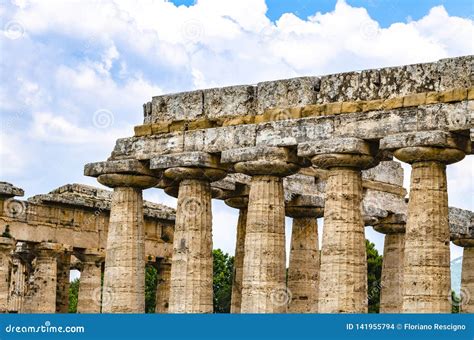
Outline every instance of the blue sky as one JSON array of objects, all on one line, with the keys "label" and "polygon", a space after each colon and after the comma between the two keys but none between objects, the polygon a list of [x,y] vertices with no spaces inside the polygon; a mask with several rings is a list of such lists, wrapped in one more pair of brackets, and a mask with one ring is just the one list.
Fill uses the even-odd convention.
[{"label": "blue sky", "polygon": [[[473,6],[471,1],[370,1],[245,0],[155,1],[145,0],[137,2],[104,0],[72,1],[49,0],[45,1],[17,0],[0,2],[0,78],[0,179],[24,188],[27,196],[47,192],[66,183],[74,182],[97,185],[96,179],[83,177],[83,165],[89,162],[105,160],[110,154],[117,138],[132,136],[133,126],[142,123],[142,105],[154,95],[210,87],[249,83],[297,76],[314,75],[430,61],[473,53]],[[450,204],[461,208],[474,209],[472,197],[474,164],[471,155],[460,163],[450,166],[448,171]],[[229,227],[229,221],[237,222],[237,213],[220,202],[214,202],[214,245],[232,254],[235,240],[235,227]],[[158,189],[145,191],[148,199],[172,205],[176,202]],[[382,250],[384,237],[368,229],[366,235]],[[453,258],[461,254],[460,248],[453,247]],[[407,167],[406,182],[410,179]]]},{"label": "blue sky", "polygon": [[[366,8],[371,17],[378,21],[382,27],[387,27],[394,23],[420,19],[433,7],[441,5],[446,9],[449,14],[461,17],[472,17],[474,13],[474,2],[469,0],[423,0],[419,1],[407,0],[348,0],[347,3],[353,6]],[[285,13],[292,13],[303,19],[313,15],[317,12],[329,12],[333,10],[337,0],[293,0],[289,1],[285,0],[267,0],[266,2],[268,9],[266,13],[267,17],[273,21],[277,20]],[[177,5],[192,6],[197,1],[191,0],[173,0],[171,2]]]}]

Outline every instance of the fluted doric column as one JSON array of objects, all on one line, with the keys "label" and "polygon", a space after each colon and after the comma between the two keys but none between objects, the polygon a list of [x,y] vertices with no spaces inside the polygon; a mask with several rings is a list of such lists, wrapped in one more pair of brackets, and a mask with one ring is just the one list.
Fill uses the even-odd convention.
[{"label": "fluted doric column", "polygon": [[57,280],[56,303],[56,313],[69,313],[69,285],[70,273],[71,255],[72,247],[67,247],[57,258]]},{"label": "fluted doric column", "polygon": [[27,292],[25,297],[24,306],[25,312],[30,313],[55,313],[57,309],[58,274],[58,258],[66,251],[70,251],[61,244],[49,242],[42,242],[35,247],[36,258],[33,261],[33,272],[30,277],[27,286]]},{"label": "fluted doric column", "polygon": [[101,287],[102,265],[104,261],[105,255],[103,251],[96,249],[85,249],[84,251],[76,254],[82,265],[78,296],[77,309],[77,313],[101,313]]},{"label": "fluted doric column", "polygon": [[24,310],[24,302],[27,289],[27,285],[30,274],[31,266],[31,262],[33,255],[31,248],[26,242],[17,242],[15,250],[12,253],[12,263],[10,283],[9,303],[8,311],[11,313],[22,313]]},{"label": "fluted doric column", "polygon": [[169,260],[163,259],[159,261],[157,271],[158,281],[157,285],[156,298],[155,313],[168,313],[169,303],[170,288],[171,268],[171,261]]},{"label": "fluted doric column", "polygon": [[412,165],[411,179],[405,240],[403,298],[403,313],[448,313],[451,309],[449,298],[451,293],[450,286],[450,233],[448,219],[448,203],[446,169],[446,165],[462,160],[470,145],[465,138],[440,131],[409,133],[387,137],[381,141],[381,147],[394,150],[394,156],[400,160]]},{"label": "fluted doric column", "polygon": [[252,176],[250,186],[248,206],[243,269],[241,313],[285,313],[289,298],[285,282],[286,271],[285,240],[285,209],[283,183],[282,177],[292,174],[299,169],[296,156],[287,149],[267,147],[269,148],[249,148],[236,151],[228,156],[237,160],[234,166],[236,171]]},{"label": "fluted doric column", "polygon": [[153,177],[144,175],[116,174],[99,175],[98,180],[101,184],[114,188],[112,199],[107,239],[104,278],[102,294],[102,313],[145,313],[145,259],[142,190],[156,185],[157,179]]},{"label": "fluted doric column", "polygon": [[165,176],[179,184],[178,201],[173,246],[169,303],[168,313],[213,313],[213,270],[212,247],[212,228],[211,191],[210,182],[225,177],[225,172],[219,169],[180,167],[173,167],[164,171]]},{"label": "fluted doric column", "polygon": [[311,207],[309,204],[305,206],[298,204],[298,198],[286,204],[286,215],[293,218],[292,232],[287,284],[291,299],[288,306],[288,313],[318,313],[318,301],[320,258],[319,250],[317,217],[323,217],[323,212],[322,203]]},{"label": "fluted doric column", "polygon": [[312,161],[315,166],[328,170],[325,198],[323,240],[322,244],[319,289],[319,300],[318,309],[320,313],[367,313],[368,309],[367,296],[367,264],[365,246],[364,221],[362,215],[362,187],[361,170],[377,165],[373,158],[374,151],[372,145],[362,140],[354,138],[337,138],[318,142],[302,144],[298,150],[298,155],[312,156]]},{"label": "fluted doric column", "polygon": [[403,265],[405,242],[405,222],[402,216],[394,215],[387,218],[376,225],[374,225],[374,229],[379,232],[385,234],[381,281],[380,304],[380,313],[401,313],[402,309]]},{"label": "fluted doric column", "polygon": [[248,207],[248,197],[237,197],[233,198],[225,199],[226,204],[234,208],[239,209],[239,214],[237,226],[236,245],[235,249],[233,277],[230,313],[240,313],[242,298],[242,285],[243,271],[245,248],[245,240],[247,219]]},{"label": "fluted doric column", "polygon": [[8,303],[10,279],[11,259],[11,252],[15,246],[15,242],[12,238],[4,237],[0,237],[0,313],[8,312]]}]

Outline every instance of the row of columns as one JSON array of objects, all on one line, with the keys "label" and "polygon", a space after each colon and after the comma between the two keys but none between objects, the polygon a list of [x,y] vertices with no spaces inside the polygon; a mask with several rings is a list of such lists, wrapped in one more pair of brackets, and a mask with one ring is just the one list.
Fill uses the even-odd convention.
[{"label": "row of columns", "polygon": [[[85,249],[72,252],[69,247],[57,243],[47,242],[31,245],[24,242],[16,242],[11,238],[1,237],[0,242],[0,312],[17,313],[68,313],[69,303],[69,276],[71,264],[70,260],[72,254],[80,260],[79,266],[81,274],[78,294],[77,313],[98,313],[105,312],[116,296],[102,290],[102,280],[104,257],[103,251],[94,249]],[[162,258],[156,266],[158,273],[158,283],[156,293],[156,313],[167,313],[169,297],[170,270],[171,266],[170,261]]]},{"label": "row of columns", "polygon": [[[286,282],[285,249],[285,204],[282,178],[298,171],[301,163],[286,149],[280,148],[270,156],[256,153],[254,158],[234,162],[234,171],[251,176],[247,206],[234,204],[240,210],[236,252],[232,311],[244,313],[281,313],[287,311],[287,300],[292,300],[291,309],[301,310],[305,300],[317,293],[318,297],[307,310],[325,313],[367,313],[367,268],[363,219],[361,210],[362,194],[362,180],[361,171],[377,165],[378,150],[375,145],[351,137],[340,143],[329,140],[310,146],[307,155],[315,166],[328,170],[325,198],[323,239],[319,266],[317,262],[315,239],[316,232],[315,216],[296,217],[294,221],[294,237],[290,262],[295,264],[288,274],[296,294],[290,297]],[[380,225],[379,230],[387,233],[384,278],[388,285],[399,286],[383,294],[383,306],[412,313],[438,313],[449,312],[450,275],[448,210],[446,176],[446,165],[459,161],[464,157],[465,151],[450,144],[440,147],[405,145],[417,139],[403,137],[404,144],[386,147],[400,160],[412,165],[410,196],[404,241],[398,232]],[[212,313],[212,240],[211,183],[225,176],[226,172],[217,167],[204,165],[189,166],[189,159],[185,159],[186,166],[170,166],[163,171],[164,177],[178,185],[178,201],[170,278],[169,313]],[[157,179],[152,176],[124,174],[107,174],[99,176],[99,182],[114,188],[110,227],[108,235],[104,289],[110,289],[115,297],[106,312],[144,312],[142,275],[143,233],[141,202],[141,190],[156,185]],[[311,268],[299,268],[296,264],[305,261],[311,262]],[[319,287],[312,285],[319,272]],[[395,306],[394,299],[403,301]],[[283,159],[275,154],[287,155]],[[166,159],[176,161],[179,157]],[[389,259],[398,256],[397,260]]]}]

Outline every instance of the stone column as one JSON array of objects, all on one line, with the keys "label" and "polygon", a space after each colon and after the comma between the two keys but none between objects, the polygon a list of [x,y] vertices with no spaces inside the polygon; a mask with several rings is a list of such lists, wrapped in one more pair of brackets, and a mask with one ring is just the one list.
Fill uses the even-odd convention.
[{"label": "stone column", "polygon": [[323,313],[367,313],[368,309],[367,292],[367,263],[365,245],[364,223],[362,215],[362,187],[361,170],[369,168],[376,165],[374,158],[375,151],[373,146],[362,140],[354,138],[335,138],[301,145],[298,150],[299,155],[312,156],[313,165],[328,170],[325,198],[323,240],[322,244],[320,274],[318,312]]},{"label": "stone column", "polygon": [[320,258],[319,250],[317,218],[323,216],[323,209],[320,207],[305,207],[291,206],[287,203],[286,212],[287,216],[292,217],[293,221],[290,251],[290,259],[288,271],[288,290],[291,297],[288,307],[288,313],[318,313],[318,301]]},{"label": "stone column", "polygon": [[8,303],[9,291],[10,279],[11,257],[11,252],[15,246],[15,242],[12,238],[4,237],[0,237],[0,313],[8,312]]},{"label": "stone column", "polygon": [[411,179],[405,241],[403,303],[403,313],[448,313],[452,310],[449,300],[451,294],[450,285],[450,232],[448,220],[448,203],[446,169],[446,165],[459,161],[464,158],[466,152],[470,152],[470,141],[462,135],[457,135],[439,131],[422,131],[415,133],[409,133],[390,136],[383,139],[380,144],[382,148],[394,150],[394,156],[400,160],[412,165]]},{"label": "stone column", "polygon": [[24,304],[25,312],[30,313],[56,313],[56,306],[58,278],[58,258],[64,251],[63,245],[56,243],[46,242],[42,242],[35,247],[36,257],[33,261],[33,272],[29,280],[27,287],[27,291]]},{"label": "stone column", "polygon": [[240,313],[242,298],[242,285],[243,271],[245,248],[245,242],[248,206],[248,197],[236,197],[224,200],[226,204],[234,208],[239,209],[239,214],[237,226],[236,245],[235,249],[234,264],[233,277],[231,301],[231,306],[230,313]]},{"label": "stone column", "polygon": [[170,289],[171,267],[171,260],[167,259],[163,259],[159,261],[157,271],[158,278],[156,296],[156,300],[155,313],[168,313],[169,303]]},{"label": "stone column", "polygon": [[267,148],[243,149],[241,155],[236,157],[239,161],[234,166],[236,171],[252,176],[249,195],[243,269],[241,313],[285,313],[290,297],[286,287],[285,279],[286,274],[285,237],[285,209],[283,183],[282,177],[295,173],[299,168],[296,156],[285,148]]},{"label": "stone column", "polygon": [[383,259],[381,279],[380,306],[380,313],[401,313],[403,298],[402,300],[404,251],[405,245],[405,225],[400,216],[389,216],[387,220],[382,221],[378,224],[373,226],[376,231],[385,234]]},{"label": "stone column", "polygon": [[453,243],[459,246],[463,247],[462,272],[461,278],[460,311],[462,313],[474,313],[474,239],[470,238],[471,239],[459,239],[453,240]]},{"label": "stone column", "polygon": [[9,303],[8,309],[10,313],[22,313],[24,310],[24,302],[27,289],[27,285],[31,269],[31,263],[33,256],[30,246],[24,242],[17,242],[15,250],[12,253],[12,263],[10,284]]},{"label": "stone column", "polygon": [[102,313],[145,313],[145,259],[142,190],[156,185],[157,179],[153,177],[144,175],[116,174],[99,175],[98,180],[101,184],[114,188],[112,199],[107,239],[103,290],[102,295]]},{"label": "stone column", "polygon": [[64,247],[63,252],[58,256],[57,261],[57,275],[56,308],[56,313],[69,313],[69,285],[70,271],[71,257],[72,247]]},{"label": "stone column", "polygon": [[165,176],[179,183],[178,203],[176,213],[176,218],[173,247],[169,304],[169,313],[213,313],[213,273],[211,191],[210,182],[225,177],[225,172],[217,169],[175,167],[165,170]]},{"label": "stone column", "polygon": [[78,296],[77,309],[77,313],[101,313],[101,282],[102,266],[105,256],[103,251],[94,249],[87,249],[83,252],[75,254],[80,259],[82,266]]}]

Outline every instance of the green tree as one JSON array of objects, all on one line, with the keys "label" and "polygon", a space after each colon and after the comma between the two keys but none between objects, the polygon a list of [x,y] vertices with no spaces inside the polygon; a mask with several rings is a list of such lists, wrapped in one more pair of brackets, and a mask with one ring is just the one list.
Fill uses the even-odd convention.
[{"label": "green tree", "polygon": [[69,289],[69,305],[68,312],[71,313],[76,313],[77,311],[77,307],[78,297],[79,287],[80,283],[79,278],[77,278],[70,282]]},{"label": "green tree", "polygon": [[230,313],[231,296],[232,288],[233,267],[234,259],[233,257],[219,249],[213,250],[213,290],[214,296],[213,301],[214,309],[214,313]]},{"label": "green tree", "polygon": [[158,278],[157,269],[153,266],[146,266],[145,277],[145,313],[155,313],[156,297],[156,293]]},{"label": "green tree", "polygon": [[455,291],[453,289],[451,292],[451,312],[454,313],[460,313],[460,311],[461,297],[457,295]]},{"label": "green tree", "polygon": [[378,313],[380,305],[381,276],[382,268],[382,257],[375,248],[375,245],[366,239],[367,266],[368,294],[368,307],[369,313]]}]

